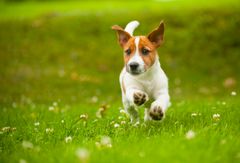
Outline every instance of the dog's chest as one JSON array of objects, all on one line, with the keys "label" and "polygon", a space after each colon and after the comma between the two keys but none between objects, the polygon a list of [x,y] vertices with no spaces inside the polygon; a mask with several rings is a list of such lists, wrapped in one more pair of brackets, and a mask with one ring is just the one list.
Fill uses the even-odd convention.
[{"label": "dog's chest", "polygon": [[149,80],[147,79],[143,81],[139,81],[143,89],[143,91],[145,91],[151,99],[152,97],[153,99],[154,92],[156,89],[156,85],[155,80]]}]

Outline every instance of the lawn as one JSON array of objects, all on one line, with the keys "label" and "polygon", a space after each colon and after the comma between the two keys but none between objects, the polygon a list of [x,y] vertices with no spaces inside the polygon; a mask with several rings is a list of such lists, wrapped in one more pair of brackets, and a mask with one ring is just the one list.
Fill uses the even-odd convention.
[{"label": "lawn", "polygon": [[[222,1],[194,2],[187,0],[179,1],[142,1],[138,3],[133,1],[99,2],[88,1],[82,2],[42,2],[0,3],[0,106],[1,112],[0,129],[0,162],[148,162],[240,162],[240,102],[239,97],[240,63],[240,29],[240,4],[237,0]],[[135,34],[148,34],[163,19],[166,25],[165,43],[159,50],[160,62],[169,79],[169,88],[172,106],[168,110],[164,121],[144,123],[142,118],[139,125],[130,124],[128,117],[122,110],[121,95],[118,78],[123,65],[122,51],[117,42],[115,32],[111,30],[111,26],[115,24],[123,26],[131,20],[140,20],[140,25],[136,30]],[[140,111],[143,119],[143,107]]]}]

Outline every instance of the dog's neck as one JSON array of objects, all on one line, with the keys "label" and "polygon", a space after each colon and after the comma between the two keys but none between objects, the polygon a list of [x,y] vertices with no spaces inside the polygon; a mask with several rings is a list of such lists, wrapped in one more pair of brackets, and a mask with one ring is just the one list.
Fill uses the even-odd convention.
[{"label": "dog's neck", "polygon": [[151,80],[155,77],[153,76],[156,76],[156,73],[160,71],[160,69],[161,69],[159,60],[158,55],[157,55],[156,59],[153,65],[145,72],[141,74],[137,75],[132,75],[129,73],[131,77],[135,79],[136,80]]}]

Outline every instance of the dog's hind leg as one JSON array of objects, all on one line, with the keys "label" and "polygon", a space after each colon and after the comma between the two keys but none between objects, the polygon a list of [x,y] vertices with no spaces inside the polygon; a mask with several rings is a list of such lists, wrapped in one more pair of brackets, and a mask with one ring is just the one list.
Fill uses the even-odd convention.
[{"label": "dog's hind leg", "polygon": [[132,124],[133,123],[139,122],[139,116],[138,112],[137,107],[143,105],[148,99],[148,95],[144,92],[140,90],[136,89],[129,89],[126,91],[126,95],[124,99],[123,97],[123,103],[126,111],[130,116]]},{"label": "dog's hind leg", "polygon": [[131,123],[134,123],[132,124],[137,123],[139,122],[139,114],[137,110],[134,106],[128,106],[130,107],[126,107],[125,109],[128,114],[129,114],[131,121]]}]

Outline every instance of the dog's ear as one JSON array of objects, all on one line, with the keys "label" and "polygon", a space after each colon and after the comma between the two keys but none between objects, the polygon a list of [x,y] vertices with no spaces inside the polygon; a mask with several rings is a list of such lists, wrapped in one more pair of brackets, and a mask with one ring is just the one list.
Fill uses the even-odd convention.
[{"label": "dog's ear", "polygon": [[163,41],[164,31],[164,23],[165,22],[161,21],[159,26],[155,29],[147,36],[149,40],[153,43],[155,47],[160,47],[158,46],[162,45]]},{"label": "dog's ear", "polygon": [[131,35],[119,26],[118,25],[114,25],[113,27],[112,25],[112,29],[117,31],[118,40],[121,47],[123,47],[128,41],[131,37]]}]

